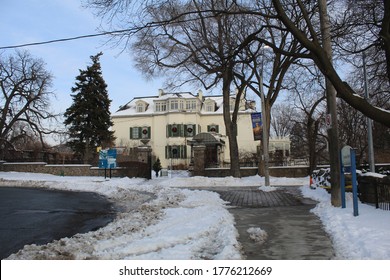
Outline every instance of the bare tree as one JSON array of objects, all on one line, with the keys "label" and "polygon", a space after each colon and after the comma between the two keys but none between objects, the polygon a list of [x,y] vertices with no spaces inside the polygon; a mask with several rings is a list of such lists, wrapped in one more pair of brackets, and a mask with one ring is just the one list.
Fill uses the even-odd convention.
[{"label": "bare tree", "polygon": [[[294,148],[305,150],[308,158],[310,173],[316,168],[319,159],[323,152],[327,147],[326,143],[328,139],[324,132],[325,127],[324,122],[326,108],[324,103],[325,99],[325,95],[324,80],[316,67],[311,62],[294,67],[294,70],[289,78],[290,86],[289,90],[292,94],[288,100],[294,107],[296,113],[292,119],[295,127],[294,135],[293,137],[299,136],[300,145]],[[302,131],[300,132],[296,131],[298,127]]]},{"label": "bare tree", "polygon": [[[310,11],[307,3],[312,1],[305,2],[300,0],[296,0],[294,4],[290,3],[286,4],[279,0],[271,0],[277,12],[277,17],[283,22],[285,26],[294,36],[309,52],[310,57],[321,71],[329,80],[335,88],[338,96],[347,102],[348,104],[357,109],[370,118],[387,126],[390,127],[390,112],[372,105],[366,100],[355,92],[348,83],[343,80],[327,55],[322,43],[319,28],[312,20]],[[387,18],[390,17],[390,5],[385,4],[384,8],[386,8],[383,16],[382,25],[384,29],[381,34],[385,38],[388,33]],[[292,20],[298,17],[302,17],[301,25],[298,25]],[[384,42],[384,48],[386,48],[390,42]],[[346,7],[340,6],[341,11],[345,11]],[[292,5],[297,8],[291,10]]]},{"label": "bare tree", "polygon": [[4,153],[8,148],[15,149],[15,144],[22,138],[38,138],[43,148],[44,145],[44,136],[54,132],[47,129],[48,121],[55,119],[55,115],[49,111],[49,99],[53,94],[49,89],[51,85],[52,75],[45,69],[45,65],[43,61],[32,57],[28,52],[20,51],[13,55],[7,56],[1,53],[0,60],[0,87],[1,91],[0,102],[1,105],[0,110],[0,141],[1,153]]},{"label": "bare tree", "polygon": [[[245,88],[248,84],[247,80],[236,81],[236,74],[242,69],[249,57],[237,56],[248,43],[253,41],[254,36],[259,32],[254,24],[253,16],[246,16],[243,20],[242,15],[232,15],[222,14],[216,11],[223,10],[236,10],[237,8],[233,1],[222,2],[213,0],[208,2],[196,1],[191,1],[191,4],[183,5],[179,3],[168,3],[148,10],[149,21],[170,23],[141,30],[137,35],[137,39],[133,46],[133,50],[139,54],[136,59],[138,68],[151,75],[155,75],[164,72],[173,74],[176,78],[176,82],[194,82],[202,84],[206,89],[221,86],[223,97],[223,113],[226,132],[229,142],[231,165],[231,174],[235,177],[240,177],[239,160],[234,160],[239,158],[237,138],[237,118]],[[231,112],[231,96],[233,84],[237,90],[233,112]],[[171,22],[176,14],[181,14],[180,20]]]},{"label": "bare tree", "polygon": [[297,119],[297,112],[295,108],[291,106],[289,102],[279,103],[274,105],[272,109],[271,130],[272,130],[271,134],[275,135],[275,136],[280,138],[289,136],[292,128],[294,124],[293,120]]}]

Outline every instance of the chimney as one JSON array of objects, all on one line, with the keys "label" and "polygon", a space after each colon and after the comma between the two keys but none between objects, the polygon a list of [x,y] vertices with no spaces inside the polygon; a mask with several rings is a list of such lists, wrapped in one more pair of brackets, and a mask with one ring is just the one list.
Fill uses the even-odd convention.
[{"label": "chimney", "polygon": [[160,97],[164,95],[164,93],[163,89],[162,89],[157,90],[159,91],[159,97]]},{"label": "chimney", "polygon": [[202,90],[199,90],[198,93],[198,97],[202,102],[203,100],[203,94]]}]

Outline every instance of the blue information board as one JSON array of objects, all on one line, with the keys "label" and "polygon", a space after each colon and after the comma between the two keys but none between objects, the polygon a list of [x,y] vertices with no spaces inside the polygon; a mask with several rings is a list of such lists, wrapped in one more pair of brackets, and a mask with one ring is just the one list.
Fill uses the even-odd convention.
[{"label": "blue information board", "polygon": [[99,153],[99,168],[110,169],[116,168],[116,161],[117,153],[116,149],[109,149],[107,150],[100,150]]}]

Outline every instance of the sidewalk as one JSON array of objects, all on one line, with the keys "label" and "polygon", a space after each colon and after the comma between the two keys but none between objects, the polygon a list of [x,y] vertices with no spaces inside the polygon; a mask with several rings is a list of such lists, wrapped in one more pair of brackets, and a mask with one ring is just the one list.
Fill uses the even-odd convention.
[{"label": "sidewalk", "polygon": [[[296,187],[287,187],[271,192],[263,192],[253,188],[246,188],[242,190],[232,190],[226,189],[217,191],[223,199],[231,202],[231,208],[228,210],[234,215],[239,236],[238,241],[242,244],[243,254],[246,259],[255,260],[261,259],[266,260],[317,260],[330,259],[334,258],[334,253],[331,240],[323,229],[322,224],[318,217],[309,211],[315,206],[316,202],[302,197]],[[263,243],[253,241],[247,231],[250,228],[260,228],[265,231],[268,235]]]}]

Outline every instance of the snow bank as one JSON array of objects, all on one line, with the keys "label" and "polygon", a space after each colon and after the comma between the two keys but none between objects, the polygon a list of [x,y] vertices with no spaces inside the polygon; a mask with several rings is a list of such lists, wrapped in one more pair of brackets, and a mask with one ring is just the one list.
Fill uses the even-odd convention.
[{"label": "snow bank", "polygon": [[352,193],[346,193],[346,209],[331,206],[331,196],[324,189],[318,188],[314,190],[307,187],[301,187],[302,194],[306,197],[319,201],[316,207],[311,211],[318,216],[321,220],[327,233],[331,236],[337,259],[350,259],[363,260],[367,259],[376,260],[390,260],[390,225],[389,221],[390,215],[390,211],[381,210],[366,204],[358,203],[359,216],[354,217],[353,212]]},{"label": "snow bank", "polygon": [[[234,218],[228,211],[225,204],[216,193],[205,191],[197,191],[161,186],[158,180],[147,181],[142,179],[131,179],[127,178],[106,180],[101,178],[91,177],[59,177],[54,175],[9,173],[0,172],[0,185],[26,186],[78,191],[93,191],[104,195],[118,204],[122,210],[118,215],[116,219],[105,227],[93,232],[78,234],[70,238],[64,238],[42,246],[32,245],[27,245],[19,252],[8,257],[8,259],[103,259],[108,260],[127,259],[241,259],[240,247],[237,241],[237,231],[234,226]],[[142,199],[145,192],[152,194],[154,199],[144,203]]]}]

